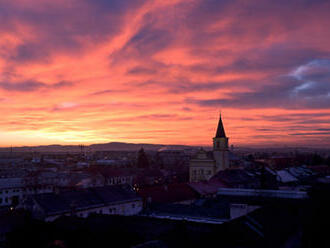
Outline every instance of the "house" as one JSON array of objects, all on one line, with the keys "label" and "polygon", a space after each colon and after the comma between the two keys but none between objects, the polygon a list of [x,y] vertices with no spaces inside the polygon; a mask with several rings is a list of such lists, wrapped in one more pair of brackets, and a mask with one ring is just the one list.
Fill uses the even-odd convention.
[{"label": "house", "polygon": [[22,178],[1,178],[0,181],[0,206],[8,206],[12,205],[13,201],[17,201],[17,202],[23,197],[24,193],[23,191],[24,185]]},{"label": "house", "polygon": [[153,185],[162,184],[164,181],[164,175],[161,170],[157,169],[152,169],[148,168],[150,169],[139,169],[137,172],[136,176],[133,180],[133,185],[138,188],[143,187],[151,186]]},{"label": "house", "polygon": [[112,168],[105,166],[95,166],[93,167],[92,167],[87,170],[86,171],[88,175],[88,178],[101,176],[103,185],[109,185],[126,184],[133,185],[133,180],[135,172],[135,171],[130,168]]},{"label": "house", "polygon": [[49,193],[32,196],[24,205],[25,208],[33,213],[34,217],[48,221],[52,221],[61,216],[66,216],[75,215],[79,217],[88,217],[88,215],[93,213],[123,215],[132,215],[137,214],[141,211],[143,206],[141,197],[138,196],[129,185],[111,185],[113,186],[97,187],[84,189],[70,190],[66,190],[53,193]]},{"label": "house", "polygon": [[42,184],[34,185],[33,187],[29,185],[27,185],[27,181],[23,178],[19,177],[8,177],[6,178],[0,178],[0,207],[5,206],[16,206],[27,196],[33,194],[37,194],[42,193],[49,192],[53,191],[53,187],[50,185]]},{"label": "house", "polygon": [[132,185],[133,183],[133,176],[131,171],[126,168],[105,168],[101,173],[104,177],[106,186],[107,185],[126,184]]},{"label": "house", "polygon": [[277,174],[267,168],[262,169],[228,169],[220,171],[209,180],[200,182],[193,182],[189,183],[190,187],[196,191],[199,195],[199,196],[203,198],[216,196],[219,188],[252,188],[277,189]]}]

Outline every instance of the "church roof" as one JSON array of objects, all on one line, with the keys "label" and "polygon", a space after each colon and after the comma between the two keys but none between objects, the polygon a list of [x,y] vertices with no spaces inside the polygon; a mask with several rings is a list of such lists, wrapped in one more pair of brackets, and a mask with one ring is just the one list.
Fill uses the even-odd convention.
[{"label": "church roof", "polygon": [[221,114],[220,116],[217,129],[215,138],[219,138],[226,137],[225,131],[224,128],[222,121]]}]

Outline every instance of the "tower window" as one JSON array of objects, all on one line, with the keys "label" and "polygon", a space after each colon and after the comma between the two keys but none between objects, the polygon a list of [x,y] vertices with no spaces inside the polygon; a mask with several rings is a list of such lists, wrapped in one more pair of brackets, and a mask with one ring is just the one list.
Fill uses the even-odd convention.
[{"label": "tower window", "polygon": [[216,143],[216,147],[219,148],[220,146],[220,142],[218,140]]}]

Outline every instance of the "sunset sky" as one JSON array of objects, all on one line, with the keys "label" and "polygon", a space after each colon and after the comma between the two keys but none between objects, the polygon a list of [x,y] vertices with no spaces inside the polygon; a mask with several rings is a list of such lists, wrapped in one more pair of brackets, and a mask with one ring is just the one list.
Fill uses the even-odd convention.
[{"label": "sunset sky", "polygon": [[42,145],[47,144],[84,144],[112,142],[153,143],[197,145],[210,145],[215,132],[220,110],[230,143],[236,145],[277,145],[330,146],[330,1],[324,0],[173,0],[145,1],[139,0],[0,0],[0,146]]}]

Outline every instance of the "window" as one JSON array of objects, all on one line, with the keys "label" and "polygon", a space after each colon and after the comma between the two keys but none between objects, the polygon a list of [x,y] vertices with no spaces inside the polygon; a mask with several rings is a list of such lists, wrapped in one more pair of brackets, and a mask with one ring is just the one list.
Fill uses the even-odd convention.
[{"label": "window", "polygon": [[132,208],[135,208],[135,204],[132,204]]},{"label": "window", "polygon": [[109,213],[113,213],[114,214],[116,210],[116,208],[109,208]]},{"label": "window", "polygon": [[220,142],[218,140],[216,143],[216,147],[219,148],[220,146]]}]

